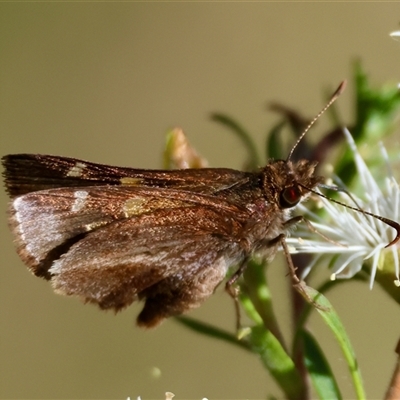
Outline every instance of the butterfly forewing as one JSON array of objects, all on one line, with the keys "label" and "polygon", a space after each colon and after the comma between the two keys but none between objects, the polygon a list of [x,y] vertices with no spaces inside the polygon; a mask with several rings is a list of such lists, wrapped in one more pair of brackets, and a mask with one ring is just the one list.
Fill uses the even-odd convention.
[{"label": "butterfly forewing", "polygon": [[252,174],[231,169],[219,168],[212,168],[168,171],[162,170],[148,170],[109,166],[71,158],[46,155],[30,154],[14,154],[3,157],[2,161],[6,171],[4,175],[7,191],[12,197],[30,192],[54,188],[67,187],[99,186],[108,185],[167,188],[171,188],[211,194],[247,180]]}]

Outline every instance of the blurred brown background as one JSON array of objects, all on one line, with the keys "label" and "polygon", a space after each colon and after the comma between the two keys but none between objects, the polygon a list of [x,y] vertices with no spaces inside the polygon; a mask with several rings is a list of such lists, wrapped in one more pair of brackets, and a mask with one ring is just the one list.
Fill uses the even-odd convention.
[{"label": "blurred brown background", "polygon": [[[237,140],[208,118],[211,111],[223,111],[235,116],[252,132],[262,147],[267,129],[279,119],[265,110],[266,101],[276,100],[292,106],[311,116],[322,107],[323,89],[334,88],[343,78],[351,78],[351,62],[359,56],[375,84],[400,80],[400,44],[389,38],[388,33],[399,28],[400,9],[397,3],[119,3],[1,3],[0,8],[0,154],[24,152],[58,154],[118,165],[153,168],[160,167],[165,130],[178,124],[184,129],[191,141],[213,166],[241,167],[245,155]],[[193,334],[170,320],[154,331],[146,332],[135,327],[133,322],[140,306],[134,306],[116,316],[81,304],[78,300],[54,295],[49,284],[30,275],[15,253],[6,223],[6,195],[1,191],[0,346],[0,398],[124,398],[163,399],[165,390],[174,392],[177,398],[265,398],[267,393],[280,394],[256,357],[221,343]],[[382,398],[395,361],[393,350],[400,333],[399,309],[376,288],[370,292],[366,286],[353,283],[331,293],[330,298],[345,323],[359,358],[369,398]],[[228,329],[234,328],[233,304],[220,289],[203,307],[190,315]],[[326,348],[347,398],[354,397],[348,373],[335,341],[318,317],[313,316],[313,329]],[[278,310],[288,324],[285,268],[277,259],[271,270]],[[352,85],[338,102],[341,115],[350,123],[352,112]],[[155,367],[162,372],[157,379],[152,373]],[[323,120],[313,132],[321,131]]]}]

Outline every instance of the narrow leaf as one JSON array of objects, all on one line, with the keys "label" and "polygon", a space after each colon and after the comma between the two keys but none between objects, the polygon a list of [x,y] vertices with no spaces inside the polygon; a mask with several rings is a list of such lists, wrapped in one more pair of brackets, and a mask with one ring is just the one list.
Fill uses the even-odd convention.
[{"label": "narrow leaf", "polygon": [[201,334],[233,344],[246,350],[252,350],[247,342],[243,340],[239,340],[236,336],[226,331],[186,316],[180,316],[175,318],[175,320],[183,325],[196,332]]},{"label": "narrow leaf", "polygon": [[259,355],[263,364],[269,371],[288,399],[300,399],[299,394],[304,393],[303,383],[294,363],[280,343],[273,334],[262,326],[257,326],[252,329],[250,337],[250,341],[253,351]]},{"label": "narrow leaf", "polygon": [[305,364],[310,375],[314,387],[316,391],[321,399],[339,400],[342,399],[338,385],[334,377],[331,369],[320,347],[312,334],[306,330],[302,330],[300,334],[304,345]]},{"label": "narrow leaf", "polygon": [[314,305],[315,309],[322,317],[325,322],[331,330],[336,338],[347,362],[354,386],[357,397],[356,398],[361,400],[367,398],[365,392],[362,381],[361,373],[359,369],[355,354],[343,325],[342,324],[337,314],[330,303],[325,296],[318,292],[314,289],[302,283],[301,290],[304,297],[308,302]]},{"label": "narrow leaf", "polygon": [[287,124],[285,120],[280,122],[272,128],[267,136],[266,145],[266,153],[267,159],[285,159],[287,155],[288,151],[283,147],[282,132],[283,127]]}]

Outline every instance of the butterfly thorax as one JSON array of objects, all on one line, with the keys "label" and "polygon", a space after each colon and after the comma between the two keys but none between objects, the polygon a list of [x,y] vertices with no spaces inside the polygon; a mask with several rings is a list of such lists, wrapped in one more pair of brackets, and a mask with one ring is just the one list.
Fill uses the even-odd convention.
[{"label": "butterfly thorax", "polygon": [[[250,191],[254,197],[247,203],[247,208],[249,212],[249,217],[242,232],[242,239],[255,251],[264,247],[266,243],[275,239],[281,234],[285,234],[287,230],[286,222],[291,218],[291,210],[310,193],[309,189],[313,189],[322,181],[321,177],[315,175],[315,171],[316,163],[305,160],[295,162],[280,160],[270,162],[257,173],[258,189]],[[253,185],[255,185],[256,174],[254,176]]]}]

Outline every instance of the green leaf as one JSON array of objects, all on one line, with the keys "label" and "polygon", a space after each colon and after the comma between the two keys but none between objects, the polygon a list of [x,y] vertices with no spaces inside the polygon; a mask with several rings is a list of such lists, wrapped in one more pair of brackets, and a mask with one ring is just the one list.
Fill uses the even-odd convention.
[{"label": "green leaf", "polygon": [[247,342],[243,340],[239,340],[236,336],[226,331],[221,329],[186,316],[178,316],[180,317],[175,317],[175,321],[198,333],[220,340],[233,344],[243,349],[248,350],[252,350]]},{"label": "green leaf", "polygon": [[309,303],[313,305],[315,309],[321,316],[333,333],[338,342],[343,353],[349,369],[353,382],[356,394],[358,399],[363,400],[367,398],[365,392],[362,381],[361,373],[359,369],[355,354],[343,325],[340,320],[337,314],[330,303],[325,296],[303,283],[302,282],[300,292]]},{"label": "green leaf", "polygon": [[377,89],[373,89],[370,84],[368,76],[364,71],[360,62],[355,62],[355,69],[356,97],[356,124],[353,131],[353,135],[356,142],[363,140],[375,138],[380,139],[385,135],[389,133],[393,127],[394,118],[398,111],[400,106],[400,93],[396,84],[382,86]]},{"label": "green leaf", "polygon": [[294,363],[280,343],[273,334],[262,326],[257,326],[252,329],[250,339],[251,346],[254,352],[258,354],[263,364],[269,371],[288,399],[299,399],[304,390],[302,379],[296,368]]},{"label": "green leaf", "polygon": [[247,314],[257,325],[263,324],[266,330],[270,330],[273,334],[281,343],[284,347],[284,339],[279,327],[278,322],[273,310],[271,292],[268,285],[265,270],[265,264],[262,262],[258,262],[254,259],[251,259],[244,273],[244,281],[241,285],[240,299],[241,303]]},{"label": "green leaf", "polygon": [[[372,169],[377,155],[376,145],[397,128],[395,123],[400,109],[400,92],[397,85],[393,84],[380,87],[376,89],[371,87],[368,76],[363,69],[360,62],[356,62],[354,67],[355,97],[355,107],[356,119],[354,123],[349,129],[356,143],[361,144],[368,143],[369,147],[363,146],[359,146],[362,151],[364,151],[363,157]],[[347,148],[337,161],[335,168],[335,172],[347,186],[351,183],[356,173],[353,157]]]},{"label": "green leaf", "polygon": [[338,399],[342,399],[339,388],[327,360],[313,335],[306,330],[301,330],[300,336],[304,345],[304,351],[305,363],[314,387],[320,398],[333,400]]},{"label": "green leaf", "polygon": [[175,317],[176,321],[196,332],[234,345],[257,354],[266,368],[274,378],[288,399],[299,399],[299,395],[303,390],[303,384],[300,376],[292,360],[281,344],[270,331],[267,330],[261,325],[251,328],[250,335],[246,336],[246,340],[238,340],[237,337],[226,331],[185,316]]},{"label": "green leaf", "polygon": [[287,151],[283,147],[282,132],[282,128],[286,125],[287,121],[283,120],[273,127],[269,132],[267,136],[266,145],[266,151],[267,159],[273,158],[274,159],[285,159],[287,156]]}]

